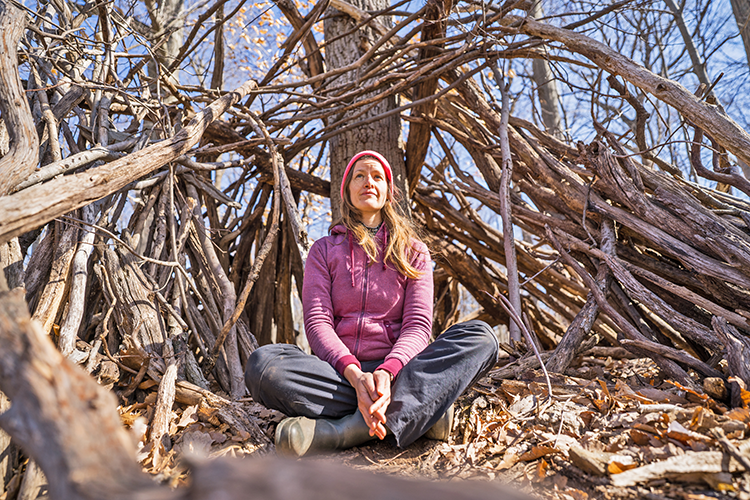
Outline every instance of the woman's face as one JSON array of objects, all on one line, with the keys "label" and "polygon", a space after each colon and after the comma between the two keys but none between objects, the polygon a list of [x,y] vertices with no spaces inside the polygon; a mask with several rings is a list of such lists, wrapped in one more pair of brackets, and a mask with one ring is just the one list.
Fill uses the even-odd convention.
[{"label": "woman's face", "polygon": [[348,187],[349,196],[354,207],[362,213],[363,219],[366,219],[379,212],[385,204],[387,199],[388,187],[387,179],[383,168],[379,161],[373,158],[363,158],[356,162],[351,171],[351,180]]}]

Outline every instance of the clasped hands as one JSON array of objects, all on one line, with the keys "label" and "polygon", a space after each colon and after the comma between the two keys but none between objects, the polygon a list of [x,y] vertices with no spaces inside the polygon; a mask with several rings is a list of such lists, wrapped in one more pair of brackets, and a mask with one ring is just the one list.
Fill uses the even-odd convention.
[{"label": "clasped hands", "polygon": [[373,372],[364,372],[354,364],[349,364],[344,371],[344,376],[354,388],[357,395],[358,407],[366,423],[370,429],[370,436],[376,436],[382,440],[386,435],[387,431],[385,427],[386,419],[385,413],[391,400],[391,374],[384,370],[377,370]]}]

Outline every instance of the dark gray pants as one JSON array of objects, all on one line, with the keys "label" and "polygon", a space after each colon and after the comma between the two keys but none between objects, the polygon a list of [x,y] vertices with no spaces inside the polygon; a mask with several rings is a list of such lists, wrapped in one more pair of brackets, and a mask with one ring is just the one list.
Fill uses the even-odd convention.
[{"label": "dark gray pants", "polygon": [[[432,427],[454,401],[469,387],[494,366],[498,355],[498,342],[491,328],[484,322],[474,320],[452,326],[402,368],[393,383],[391,402],[386,412],[387,427],[391,430],[399,447],[406,447]],[[313,418],[338,418],[354,413],[357,409],[356,392],[349,382],[328,363],[289,344],[265,345],[253,352],[248,361],[245,377],[247,385],[255,401],[290,416],[303,416]],[[373,371],[383,362],[379,360],[361,363],[363,371]]]}]

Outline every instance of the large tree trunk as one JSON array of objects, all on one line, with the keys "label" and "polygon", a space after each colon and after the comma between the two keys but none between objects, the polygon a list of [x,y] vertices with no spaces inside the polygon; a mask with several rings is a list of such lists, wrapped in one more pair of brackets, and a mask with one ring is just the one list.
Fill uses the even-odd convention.
[{"label": "large tree trunk", "polygon": [[[350,158],[360,151],[370,149],[380,153],[391,163],[395,185],[405,196],[409,193],[406,178],[400,120],[398,114],[387,117],[342,133],[331,138],[329,142],[329,153],[331,176],[331,206],[334,219],[337,217],[340,200],[339,191],[344,170]],[[368,24],[347,35],[357,24],[353,18],[343,12],[330,7],[324,25],[325,40],[330,42],[326,47],[326,60],[329,71],[350,65],[359,59],[378,41],[379,37]],[[380,115],[396,108],[395,95],[379,101],[367,110],[364,115],[360,116],[361,109],[333,117],[344,126],[351,120],[359,120]],[[362,81],[364,66],[359,69],[347,72],[333,78],[327,83],[329,87],[345,86],[347,91],[367,84],[369,81]],[[353,0],[350,4],[364,11],[379,11],[389,6],[388,0]],[[380,17],[381,22],[386,18]]]}]

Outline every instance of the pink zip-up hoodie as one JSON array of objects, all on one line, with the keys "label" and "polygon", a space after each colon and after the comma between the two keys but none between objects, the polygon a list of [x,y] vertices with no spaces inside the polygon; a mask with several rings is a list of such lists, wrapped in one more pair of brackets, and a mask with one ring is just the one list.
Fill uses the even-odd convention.
[{"label": "pink zip-up hoodie", "polygon": [[348,365],[355,364],[361,368],[360,361],[385,360],[379,368],[388,371],[395,377],[404,365],[427,346],[431,334],[433,310],[433,282],[431,262],[428,249],[422,242],[414,241],[411,265],[423,273],[418,279],[409,279],[398,272],[392,264],[384,264],[383,257],[388,231],[384,223],[375,238],[381,242],[378,263],[371,264],[368,256],[345,226],[339,224],[333,228],[330,235],[317,240],[311,248],[306,264],[302,294],[305,330],[309,344],[316,355],[329,363],[342,374]]}]

